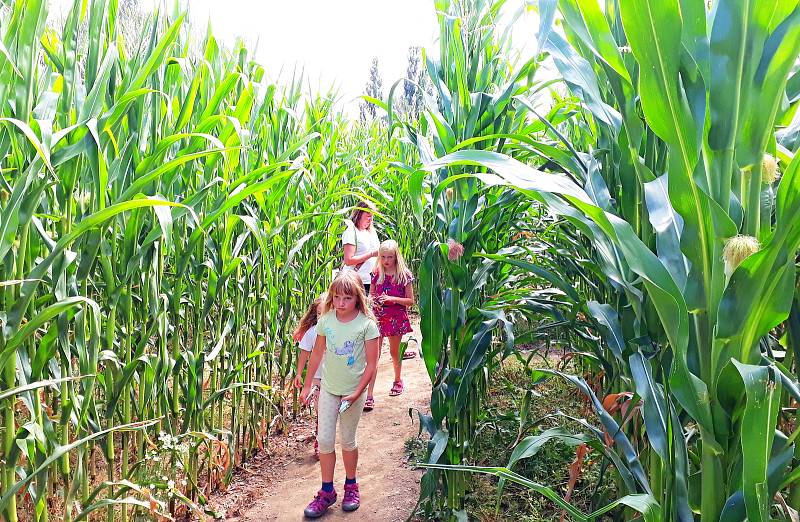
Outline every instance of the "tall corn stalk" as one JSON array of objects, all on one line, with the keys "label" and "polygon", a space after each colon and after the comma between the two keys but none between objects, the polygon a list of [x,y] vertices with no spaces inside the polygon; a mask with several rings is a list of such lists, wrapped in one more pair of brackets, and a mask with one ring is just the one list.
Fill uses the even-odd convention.
[{"label": "tall corn stalk", "polygon": [[[301,75],[283,87],[273,84],[241,44],[226,50],[209,31],[197,42],[183,14],[151,13],[141,26],[137,41],[122,41],[117,1],[74,1],[61,27],[47,28],[48,3],[19,0],[0,11],[0,138],[0,408],[2,415],[0,458],[0,516],[7,520],[82,519],[99,510],[110,520],[130,520],[133,513],[174,513],[181,502],[197,514],[213,489],[231,478],[232,466],[270,443],[270,435],[287,422],[293,392],[285,390],[294,364],[290,327],[311,298],[323,288],[337,254],[341,214],[372,185],[385,187],[378,203],[402,199],[396,171],[361,168],[360,159],[391,144],[382,139],[369,150],[346,138],[364,132],[343,120],[328,96],[304,94]],[[419,250],[418,238],[406,236],[404,248]]]},{"label": "tall corn stalk", "polygon": [[[774,495],[794,481],[794,435],[780,432],[777,422],[783,392],[797,398],[797,382],[762,347],[769,332],[788,318],[794,294],[795,258],[800,242],[797,220],[800,164],[793,151],[776,147],[775,124],[795,108],[782,103],[800,50],[800,9],[796,2],[713,2],[653,2],[626,0],[599,5],[591,0],[541,1],[540,47],[552,55],[565,81],[585,105],[597,148],[592,154],[603,166],[594,177],[586,167],[572,172],[573,179],[532,168],[499,154],[483,151],[455,152],[429,166],[482,165],[497,173],[479,177],[488,184],[510,185],[564,216],[593,241],[620,298],[610,303],[593,303],[590,309],[604,326],[608,347],[643,401],[643,414],[650,456],[640,461],[632,492],[653,493],[663,520],[692,520],[696,511],[702,520],[769,520]],[[761,244],[738,259],[723,256],[724,245],[738,234],[755,237]],[[775,192],[769,159],[762,161],[766,152],[781,159],[785,171]],[[563,18],[566,37],[551,29],[557,7]],[[619,440],[618,452],[636,460]],[[601,419],[606,422],[601,404],[595,400]]]},{"label": "tall corn stalk", "polygon": [[[423,252],[419,274],[422,340],[422,354],[432,383],[431,416],[419,415],[430,436],[427,458],[429,463],[461,464],[470,460],[470,452],[495,355],[508,350],[514,342],[502,299],[497,295],[509,274],[491,257],[512,242],[519,215],[528,212],[530,205],[508,190],[487,190],[473,177],[477,169],[470,167],[437,168],[428,182],[420,165],[404,164],[413,211],[421,223],[426,211],[433,215],[435,238]],[[543,130],[542,122],[529,122],[516,95],[543,89],[546,83],[531,80],[538,66],[534,60],[517,65],[511,53],[508,33],[500,35],[495,26],[505,2],[460,2],[436,1],[440,27],[439,59],[426,55],[427,68],[436,97],[427,96],[425,109],[419,121],[397,119],[392,107],[393,95],[400,82],[395,84],[384,107],[388,111],[391,132],[400,127],[417,150],[423,164],[463,148],[502,151],[525,156],[541,145],[530,139],[530,149],[508,147],[515,137]],[[463,498],[469,486],[463,474],[430,469],[423,478],[421,496],[428,514],[444,512],[449,517],[463,515]],[[493,341],[497,337],[506,341],[502,344]]]}]

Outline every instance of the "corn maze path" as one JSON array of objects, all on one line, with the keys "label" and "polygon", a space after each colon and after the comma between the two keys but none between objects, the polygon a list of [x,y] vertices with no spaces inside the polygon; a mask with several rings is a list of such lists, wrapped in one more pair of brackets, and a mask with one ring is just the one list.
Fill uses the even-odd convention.
[{"label": "corn maze path", "polygon": [[[397,397],[388,397],[393,378],[392,364],[388,349],[388,342],[384,342],[378,369],[378,376],[375,390],[376,408],[371,412],[366,412],[359,425],[358,440],[360,453],[357,475],[361,492],[361,507],[355,512],[346,513],[341,510],[344,476],[339,445],[337,443],[337,463],[334,480],[339,498],[336,503],[321,520],[374,521],[405,521],[414,508],[418,496],[421,471],[412,469],[406,456],[405,443],[408,438],[418,434],[419,426],[416,411],[412,422],[407,411],[414,407],[429,414],[430,382],[420,356],[403,362],[404,393]],[[223,519],[232,522],[277,521],[303,521],[303,509],[320,487],[319,467],[312,450],[313,439],[309,437],[307,442],[293,449],[277,471],[271,470],[272,479],[265,485],[250,470],[250,478],[235,480],[230,489],[244,488],[247,492],[233,509],[226,509],[230,515]],[[418,317],[412,317],[413,332],[408,335],[421,340]],[[412,341],[408,348],[418,352],[418,345]]]}]

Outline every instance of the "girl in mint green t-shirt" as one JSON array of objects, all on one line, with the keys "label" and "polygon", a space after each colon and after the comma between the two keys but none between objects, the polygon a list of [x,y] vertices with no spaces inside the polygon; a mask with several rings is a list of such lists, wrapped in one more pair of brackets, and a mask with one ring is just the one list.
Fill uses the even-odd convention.
[{"label": "girl in mint green t-shirt", "polygon": [[356,475],[358,456],[356,433],[366,397],[366,389],[376,370],[379,346],[379,331],[369,306],[362,282],[354,271],[344,271],[339,274],[330,286],[325,303],[325,312],[316,323],[317,337],[310,359],[303,389],[300,396],[302,402],[307,403],[314,375],[324,354],[325,362],[322,374],[321,389],[317,405],[318,417],[318,429],[317,440],[319,444],[322,487],[314,499],[305,509],[305,516],[312,518],[322,516],[328,508],[336,502],[337,495],[332,483],[336,458],[335,453],[336,426],[338,421],[346,477],[342,507],[343,511],[352,511],[359,508],[360,498]]}]

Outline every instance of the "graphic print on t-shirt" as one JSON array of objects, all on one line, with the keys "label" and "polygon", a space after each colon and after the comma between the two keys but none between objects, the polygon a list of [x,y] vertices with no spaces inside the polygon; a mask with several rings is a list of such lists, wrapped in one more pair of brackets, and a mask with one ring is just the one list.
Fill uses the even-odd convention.
[{"label": "graphic print on t-shirt", "polygon": [[349,340],[343,344],[341,348],[335,348],[336,355],[345,355],[349,356],[347,363],[348,366],[352,366],[355,361],[354,355],[355,345],[355,341]]},{"label": "graphic print on t-shirt", "polygon": [[335,353],[338,355],[350,355],[354,353],[355,345],[354,341],[350,340],[345,341],[341,348],[335,348]]},{"label": "graphic print on t-shirt", "polygon": [[[355,340],[348,340],[343,343],[341,347],[334,346],[334,353],[339,356],[348,356],[347,363],[348,366],[353,366],[355,362]],[[325,333],[327,338],[332,338],[333,330],[329,327],[325,327]]]},{"label": "graphic print on t-shirt", "polygon": [[377,339],[380,335],[376,323],[361,312],[356,317],[346,323],[339,322],[335,314],[335,310],[331,310],[320,318],[317,327],[318,334],[324,336],[326,347],[325,364],[322,379],[322,388],[333,395],[345,396],[354,392],[366,368],[366,355],[365,344],[367,340]]}]

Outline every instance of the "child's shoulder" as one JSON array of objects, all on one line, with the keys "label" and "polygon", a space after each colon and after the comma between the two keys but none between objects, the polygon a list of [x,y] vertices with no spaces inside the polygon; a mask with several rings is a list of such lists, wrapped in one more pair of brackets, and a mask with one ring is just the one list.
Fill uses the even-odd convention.
[{"label": "child's shoulder", "polygon": [[331,314],[335,312],[334,310],[331,310],[319,316],[316,326],[318,330],[322,328],[322,324],[323,325],[330,321],[331,315]]},{"label": "child's shoulder", "polygon": [[357,329],[364,335],[365,340],[373,339],[379,336],[379,328],[377,322],[372,318],[362,313],[361,314],[360,319],[361,321]]},{"label": "child's shoulder", "polygon": [[312,325],[303,335],[300,340],[299,343],[300,348],[308,350],[313,349],[313,345],[315,341],[317,336],[316,325]]},{"label": "child's shoulder", "polygon": [[368,327],[370,324],[377,325],[376,321],[371,317],[367,315],[362,312],[359,312],[358,321],[359,319],[359,326],[364,327]]},{"label": "child's shoulder", "polygon": [[406,280],[409,282],[411,282],[415,280],[414,274],[408,269],[406,269],[405,272]]}]

